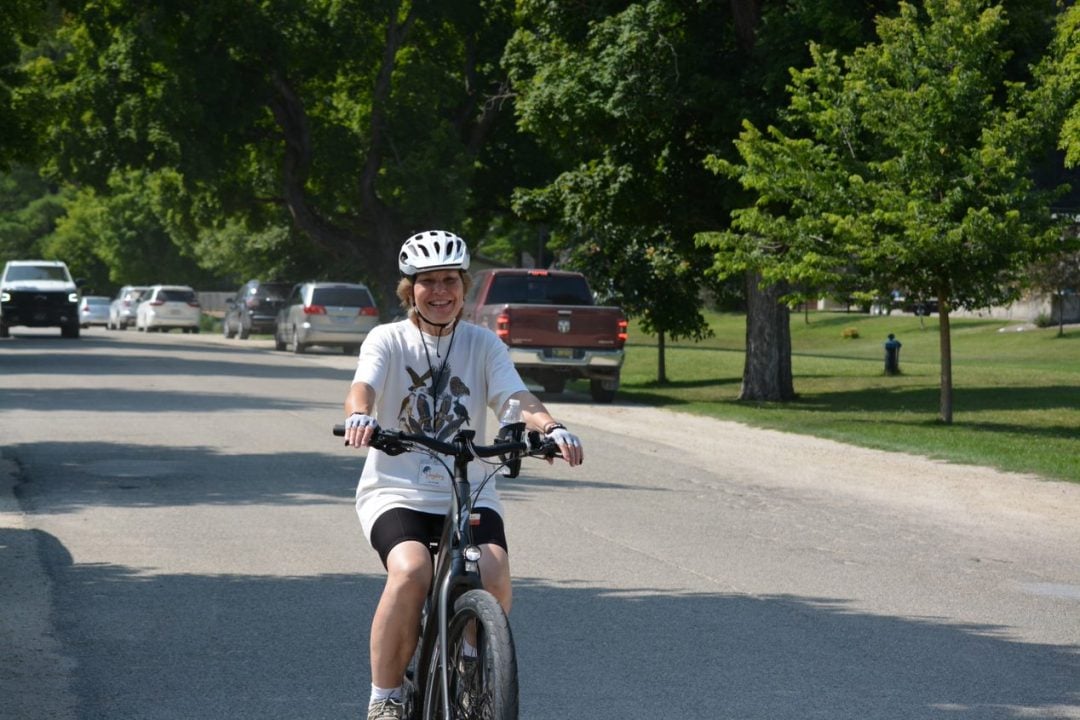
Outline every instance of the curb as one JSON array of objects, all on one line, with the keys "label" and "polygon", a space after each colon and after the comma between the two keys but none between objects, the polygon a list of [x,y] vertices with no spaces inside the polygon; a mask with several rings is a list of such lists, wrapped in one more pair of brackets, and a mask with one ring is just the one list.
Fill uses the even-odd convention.
[{"label": "curb", "polygon": [[39,532],[31,526],[15,495],[20,476],[16,463],[0,454],[0,607],[3,611],[0,615],[0,678],[0,720],[24,720],[28,718],[49,718],[57,720],[74,720],[76,703],[71,687],[72,661],[64,657],[52,620],[52,582],[41,560],[38,544]]}]

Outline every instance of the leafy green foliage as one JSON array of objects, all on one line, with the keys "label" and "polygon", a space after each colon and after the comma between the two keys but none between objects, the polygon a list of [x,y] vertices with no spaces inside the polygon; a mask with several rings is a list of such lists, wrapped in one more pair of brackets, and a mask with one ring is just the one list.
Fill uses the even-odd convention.
[{"label": "leafy green foliage", "polygon": [[40,0],[6,0],[0,18],[0,169],[9,169],[11,161],[30,161],[36,152],[36,108],[24,97],[30,78],[20,64],[24,44],[33,42],[38,32],[43,29],[46,18],[46,12]]},{"label": "leafy green foliage", "polygon": [[64,194],[56,190],[43,180],[34,169],[17,164],[9,172],[0,174],[0,262],[15,259],[55,259],[49,255],[43,241],[54,230],[57,219],[64,214]]},{"label": "leafy green foliage", "polygon": [[178,249],[222,274],[235,275],[256,265],[237,261],[250,249],[266,260],[277,254],[318,258],[323,272],[333,271],[392,287],[396,276],[395,254],[404,236],[435,225],[457,230],[472,206],[484,206],[487,217],[508,212],[508,191],[491,201],[495,183],[473,186],[476,175],[502,172],[508,166],[487,159],[485,142],[495,126],[501,104],[490,100],[502,93],[502,72],[497,62],[511,27],[510,0],[490,0],[466,5],[392,0],[360,4],[326,0],[232,0],[195,4],[174,0],[150,3],[114,0],[72,4],[48,47],[31,66],[42,103],[52,112],[47,135],[50,174],[108,191],[116,176],[139,170],[169,180],[155,200],[169,215],[160,219]]},{"label": "leafy green foliage", "polygon": [[1055,131],[1060,129],[1059,144],[1066,154],[1066,162],[1073,167],[1080,165],[1080,7],[1071,6],[1061,15],[1056,26],[1055,38],[1039,68],[1041,87],[1037,92],[1032,110],[1046,113],[1039,119],[1044,121],[1046,128]]}]

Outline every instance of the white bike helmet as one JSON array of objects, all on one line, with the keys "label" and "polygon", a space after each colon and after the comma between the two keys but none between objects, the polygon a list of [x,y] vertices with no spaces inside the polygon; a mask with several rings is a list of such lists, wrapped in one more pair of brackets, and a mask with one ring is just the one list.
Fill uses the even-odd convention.
[{"label": "white bike helmet", "polygon": [[422,272],[449,269],[467,270],[469,266],[469,254],[464,240],[450,232],[435,230],[415,234],[403,243],[399,256],[399,269],[403,275],[412,276]]}]

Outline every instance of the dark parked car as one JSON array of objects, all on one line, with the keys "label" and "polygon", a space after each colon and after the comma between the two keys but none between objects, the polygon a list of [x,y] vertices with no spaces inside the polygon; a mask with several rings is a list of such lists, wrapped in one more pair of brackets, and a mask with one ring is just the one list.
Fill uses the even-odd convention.
[{"label": "dark parked car", "polygon": [[223,320],[223,333],[226,338],[238,337],[246,340],[252,333],[261,334],[274,334],[278,313],[294,284],[289,282],[251,280],[241,287],[234,298],[229,298],[226,302],[227,307]]}]

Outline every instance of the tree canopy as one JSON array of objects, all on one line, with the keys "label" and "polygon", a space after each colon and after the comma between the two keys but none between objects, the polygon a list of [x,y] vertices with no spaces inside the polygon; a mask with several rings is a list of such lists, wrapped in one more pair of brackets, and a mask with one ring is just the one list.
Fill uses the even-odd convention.
[{"label": "tree canopy", "polygon": [[254,4],[238,0],[194,4],[167,0],[153,3],[117,2],[71,3],[49,49],[29,65],[52,115],[44,144],[51,149],[47,172],[104,191],[131,170],[159,177],[163,226],[178,247],[218,270],[234,272],[238,254],[228,247],[244,234],[261,243],[309,242],[321,253],[322,266],[366,279],[390,293],[396,277],[396,250],[408,233],[434,226],[462,227],[469,207],[492,210],[487,198],[473,196],[483,174],[506,163],[484,154],[501,109],[506,80],[497,63],[510,30],[512,2],[497,0],[461,5],[393,0],[360,5],[329,0],[275,0]]}]

